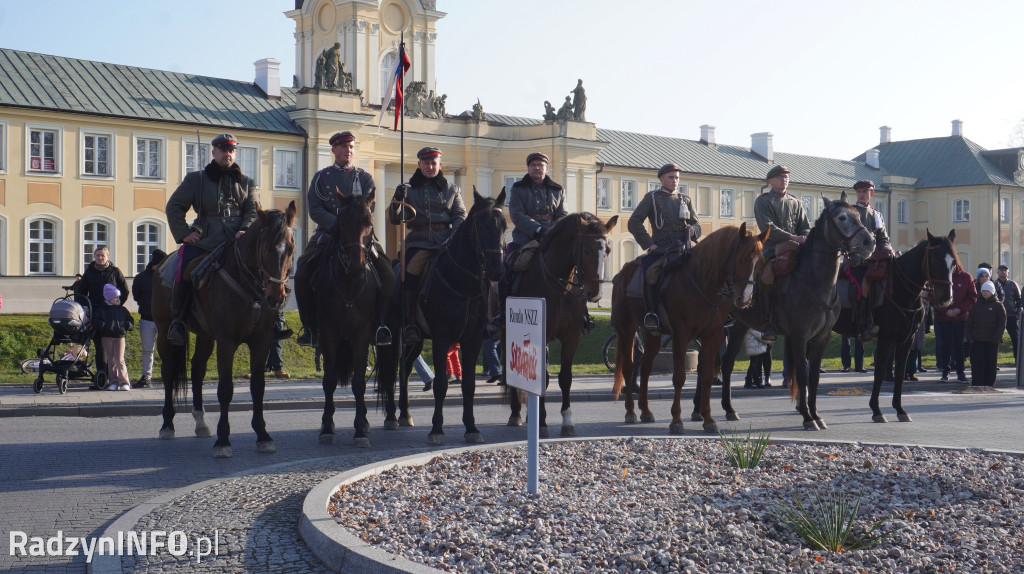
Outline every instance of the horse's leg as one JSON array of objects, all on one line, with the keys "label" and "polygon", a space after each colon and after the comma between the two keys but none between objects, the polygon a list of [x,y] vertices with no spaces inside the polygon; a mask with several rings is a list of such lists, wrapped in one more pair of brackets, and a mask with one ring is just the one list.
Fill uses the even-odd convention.
[{"label": "horse's leg", "polygon": [[[544,373],[544,379],[543,392],[539,398],[539,415],[538,436],[541,438],[549,438],[549,431],[546,422],[546,406],[545,395],[550,383],[550,375],[546,370]],[[547,358],[547,348],[543,349]],[[544,364],[547,365],[547,361],[545,360]]]},{"label": "horse's leg", "polygon": [[[252,398],[253,410],[251,425],[257,436],[257,451],[261,453],[273,453],[277,451],[271,436],[267,433],[264,415],[265,370],[266,363],[269,352],[271,333],[264,340],[249,344],[250,350],[250,393]],[[218,353],[218,366],[220,363],[220,357]],[[228,381],[230,381],[230,369]]]},{"label": "horse's leg", "polygon": [[434,370],[434,375],[432,388],[434,400],[434,411],[432,417],[432,427],[428,435],[428,443],[432,445],[445,445],[445,437],[443,426],[444,420],[443,413],[444,401],[446,397],[448,385],[447,378],[447,353],[450,343],[434,338],[433,343],[432,355]]},{"label": "horse's leg", "polygon": [[333,444],[335,425],[333,418],[336,410],[334,396],[338,382],[337,356],[338,352],[338,344],[331,335],[325,332],[321,335],[320,348],[322,355],[323,378],[322,383],[324,395],[324,407],[321,427],[318,439],[320,444]]},{"label": "horse's leg", "polygon": [[[682,325],[676,325],[675,334],[673,341],[673,371],[672,375],[673,391],[673,399],[671,409],[672,418],[669,429],[670,434],[684,434],[684,427],[681,415],[682,410],[681,403],[681,395],[686,376],[685,361],[686,348],[689,342],[688,336],[683,336]],[[705,402],[709,401],[708,389],[703,389],[704,394],[703,398]],[[701,355],[705,352],[702,346]],[[645,347],[645,355],[649,347]],[[643,388],[646,389],[646,381]]]},{"label": "horse's leg", "polygon": [[872,393],[869,403],[872,413],[872,422],[879,423],[884,423],[888,422],[880,408],[880,394],[884,381],[888,366],[892,360],[893,350],[893,344],[892,337],[887,334],[881,334],[875,345],[875,351]]},{"label": "horse's leg", "polygon": [[638,406],[641,414],[640,419],[641,422],[653,423],[656,419],[649,406],[648,396],[650,375],[653,370],[654,363],[660,353],[661,345],[661,335],[655,335],[645,334],[644,351],[640,367],[640,391],[638,399]]},{"label": "horse's leg", "polygon": [[785,341],[785,354],[789,360],[791,381],[787,384],[795,386],[795,397],[797,401],[796,409],[803,417],[803,427],[807,430],[818,430],[818,425],[810,414],[808,396],[807,341],[803,335],[793,336],[787,335]]},{"label": "horse's leg", "polygon": [[166,340],[166,326],[162,325],[158,327],[157,348],[161,359],[160,363],[161,375],[164,387],[164,405],[162,411],[163,422],[158,435],[160,439],[169,440],[175,438],[175,432],[173,421],[175,413],[174,395],[176,385],[181,374],[179,372],[185,363],[185,347],[172,345]]},{"label": "horse's leg", "polygon": [[476,335],[467,337],[461,341],[461,357],[463,372],[461,387],[463,399],[463,422],[466,428],[465,439],[467,443],[484,443],[481,431],[476,427],[474,409],[476,367],[482,344],[483,325],[482,324]]},{"label": "horse's leg", "polygon": [[635,413],[632,386],[634,378],[634,369],[639,368],[634,359],[634,339],[636,331],[636,324],[630,324],[631,329],[616,329],[616,369],[624,377],[628,377],[628,380],[624,382],[623,387],[625,391],[625,421],[628,425],[639,421]]},{"label": "horse's leg", "polygon": [[[572,384],[572,368],[579,341],[579,335],[573,340],[568,336],[562,340],[561,350],[560,367],[558,378],[559,387],[562,395],[561,408],[562,422],[560,436],[577,436],[577,431],[572,418],[570,395]],[[575,333],[580,333],[579,328],[575,328]]]},{"label": "horse's leg", "polygon": [[[236,347],[223,342],[217,345],[218,375],[218,383],[217,394],[220,411],[217,427],[217,440],[214,445],[214,458],[231,458],[232,452],[229,437],[230,433],[229,412],[234,390],[232,376],[234,355]],[[264,375],[265,363],[257,366],[250,358],[251,380],[254,380],[257,376],[262,380]]]},{"label": "horse's leg", "polygon": [[205,411],[203,403],[203,384],[208,368],[208,362],[214,348],[215,343],[213,339],[197,336],[191,366],[191,379],[193,398],[193,416],[195,423],[195,437],[204,438],[212,436],[212,432],[205,421]]},{"label": "horse's leg", "polygon": [[820,367],[825,350],[831,337],[831,329],[808,342],[806,355],[808,360],[804,374],[807,379],[807,410],[817,428],[824,431],[827,426],[816,410],[816,403],[818,388],[820,380]]},{"label": "horse's leg", "polygon": [[721,377],[722,383],[721,394],[721,405],[726,414],[726,420],[731,421],[741,420],[731,401],[731,376],[735,362],[742,345],[748,327],[738,322],[728,332],[728,337],[725,355],[722,358],[722,370]]},{"label": "horse's leg", "polygon": [[897,412],[899,422],[912,422],[912,420],[907,412],[902,408],[902,389],[906,374],[906,365],[910,349],[913,343],[913,334],[909,334],[907,339],[895,349],[894,385],[892,405]]},{"label": "horse's leg", "polygon": [[[716,369],[716,364],[718,353],[724,338],[724,329],[718,328],[704,335],[701,341],[699,364],[703,364],[703,369],[698,374],[698,385],[702,390],[702,402],[700,406],[701,415],[703,420],[703,428],[706,433],[717,434],[719,430],[717,423],[712,417],[710,405],[710,395],[712,383]],[[685,345],[682,351],[685,355]]]},{"label": "horse's leg", "polygon": [[413,370],[413,364],[422,351],[423,346],[422,342],[414,344],[400,357],[399,388],[399,399],[398,403],[399,411],[399,417],[398,421],[400,426],[412,427],[414,424],[410,409],[409,394],[409,379]]},{"label": "horse's leg", "polygon": [[399,426],[397,414],[397,404],[395,396],[395,377],[397,354],[394,350],[399,346],[395,343],[389,346],[376,348],[376,392],[378,396],[378,405],[383,403],[385,414],[384,428],[388,430],[397,430]]},{"label": "horse's leg", "polygon": [[367,414],[367,409],[364,396],[366,387],[366,368],[368,364],[369,346],[369,339],[361,341],[352,341],[352,389],[356,402],[354,446],[358,448],[367,448],[371,445],[367,435],[369,425]]}]

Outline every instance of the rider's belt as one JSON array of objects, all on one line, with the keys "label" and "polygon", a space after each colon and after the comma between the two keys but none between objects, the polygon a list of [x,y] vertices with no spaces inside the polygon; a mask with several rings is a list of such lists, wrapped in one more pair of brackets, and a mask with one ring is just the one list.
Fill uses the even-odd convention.
[{"label": "rider's belt", "polygon": [[553,216],[549,215],[538,215],[533,218],[537,221],[551,221],[553,220]]},{"label": "rider's belt", "polygon": [[420,225],[410,226],[411,230],[415,232],[426,231],[435,231],[450,228],[450,224],[444,223],[446,224],[440,224]]},{"label": "rider's belt", "polygon": [[687,226],[665,226],[655,230],[655,231],[668,232],[683,232],[687,230]]}]

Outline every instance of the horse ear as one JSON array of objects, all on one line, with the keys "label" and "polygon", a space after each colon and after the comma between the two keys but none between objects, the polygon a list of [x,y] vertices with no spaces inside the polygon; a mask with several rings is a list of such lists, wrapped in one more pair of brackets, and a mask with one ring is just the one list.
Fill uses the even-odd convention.
[{"label": "horse ear", "polygon": [[770,232],[771,227],[769,226],[764,229],[757,237],[758,241],[762,243],[764,243],[768,237]]},{"label": "horse ear", "polygon": [[[826,212],[832,209],[832,203],[834,203],[822,194],[821,196],[823,200]],[[840,201],[845,201],[845,193],[844,191],[840,198]]]},{"label": "horse ear", "polygon": [[746,222],[743,222],[740,227],[739,230],[739,236],[742,238],[746,237],[747,233],[747,231]]},{"label": "horse ear", "polygon": [[606,231],[611,231],[616,225],[620,216],[616,215],[611,218],[605,223]]},{"label": "horse ear", "polygon": [[848,200],[847,195],[845,190],[843,191],[842,191],[839,199],[840,201],[845,203],[849,203]]},{"label": "horse ear", "polygon": [[950,234],[949,232],[948,238],[950,241],[954,241],[955,239],[955,229],[951,229]]},{"label": "horse ear", "polygon": [[473,184],[473,189],[474,203],[478,202],[485,198],[483,196],[478,193],[477,187]]},{"label": "horse ear", "polygon": [[507,187],[503,186],[500,193],[496,199],[495,207],[499,208],[499,209],[504,207],[506,198],[506,188]]},{"label": "horse ear", "polygon": [[373,188],[366,196],[366,204],[369,206],[373,204],[375,200],[375,188]]},{"label": "horse ear", "polygon": [[289,228],[293,227],[294,221],[296,217],[297,213],[297,209],[296,204],[294,200],[291,200],[286,211],[286,217],[287,225]]},{"label": "horse ear", "polygon": [[926,227],[926,238],[930,241],[934,240],[934,236],[930,233],[930,229]]}]

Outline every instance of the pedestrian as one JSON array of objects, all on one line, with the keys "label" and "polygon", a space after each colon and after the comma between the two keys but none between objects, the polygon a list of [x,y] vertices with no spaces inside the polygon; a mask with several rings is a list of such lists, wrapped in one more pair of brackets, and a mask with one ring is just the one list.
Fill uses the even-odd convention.
[{"label": "pedestrian", "polygon": [[751,329],[746,332],[744,340],[744,347],[749,359],[748,369],[745,379],[744,388],[758,388],[771,387],[770,378],[772,362],[771,353],[772,343],[763,340],[759,331]]},{"label": "pedestrian", "polygon": [[111,391],[127,391],[131,389],[125,361],[125,340],[127,332],[132,330],[134,326],[134,321],[130,313],[120,300],[121,292],[114,284],[106,284],[103,288],[104,305],[94,310],[93,325],[100,336],[107,364],[107,389]]},{"label": "pedestrian", "polygon": [[864,344],[862,338],[858,337],[849,337],[843,336],[841,339],[841,359],[842,367],[841,371],[844,373],[849,372],[851,367],[851,358],[853,363],[854,371],[858,373],[868,373],[863,365],[864,353]]},{"label": "pedestrian", "polygon": [[1002,343],[1006,320],[1006,313],[1002,303],[996,297],[996,288],[993,282],[987,281],[981,285],[980,297],[973,306],[966,324],[965,335],[966,339],[971,345],[972,386],[994,386],[996,377],[996,367],[998,356],[998,347]]},{"label": "pedestrian", "polygon": [[139,324],[139,331],[142,352],[141,361],[141,375],[135,384],[136,388],[144,388],[150,386],[154,359],[154,352],[157,333],[157,328],[153,319],[151,306],[153,279],[156,272],[156,267],[166,258],[166,253],[159,249],[155,249],[150,255],[150,259],[145,269],[134,277],[131,289],[133,300],[137,303],[140,317]]},{"label": "pedestrian", "polygon": [[266,372],[270,373],[272,377],[287,379],[291,376],[284,368],[282,353],[282,342],[293,334],[292,330],[287,328],[283,310],[279,310],[277,318],[275,322],[275,332],[280,334],[275,336],[272,340],[266,364]]},{"label": "pedestrian", "polygon": [[482,349],[483,355],[483,376],[488,378],[486,382],[491,383],[500,382],[502,377],[502,371],[498,349],[500,339],[496,337],[492,338],[488,338],[484,340]]},{"label": "pedestrian", "polygon": [[1018,285],[1012,280],[1008,279],[1008,266],[1004,264],[997,267],[998,278],[995,282],[997,289],[1001,288],[1004,294],[1003,303],[1007,318],[1006,325],[1006,330],[1009,335],[1014,359],[1016,363],[1019,337],[1019,318],[1023,309],[1021,291]]},{"label": "pedestrian", "polygon": [[[111,261],[109,249],[105,246],[100,246],[93,252],[94,260],[87,267],[81,279],[74,284],[75,301],[85,306],[91,305],[93,312],[107,303],[103,292],[105,285],[110,284],[114,285],[120,293],[128,294],[128,287],[123,273]],[[93,338],[95,364],[97,371],[104,372],[108,370],[101,336],[95,331]],[[97,386],[93,384],[89,389],[98,390]]]},{"label": "pedestrian", "polygon": [[940,382],[948,382],[949,373],[955,370],[959,382],[967,382],[964,360],[964,340],[965,326],[972,307],[977,300],[977,292],[971,274],[964,270],[957,260],[952,273],[952,303],[946,307],[933,307],[935,322],[936,344],[936,367],[941,371]]},{"label": "pedestrian", "polygon": [[[991,266],[987,263],[982,262],[976,270],[974,285],[979,297],[980,297],[981,286],[985,283],[992,280]],[[964,355],[969,361],[972,356],[970,343],[965,339],[963,344],[964,346]],[[995,297],[997,301],[1002,302],[1004,297],[1000,287],[993,282],[996,290]]]},{"label": "pedestrian", "polygon": [[447,372],[449,384],[461,384],[462,378],[462,369],[459,354],[461,347],[459,343],[453,343],[448,351],[447,358]]}]

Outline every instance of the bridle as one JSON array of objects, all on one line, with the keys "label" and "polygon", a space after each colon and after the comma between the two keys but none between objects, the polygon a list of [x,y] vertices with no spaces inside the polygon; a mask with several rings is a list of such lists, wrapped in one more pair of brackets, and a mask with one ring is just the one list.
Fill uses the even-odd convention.
[{"label": "bridle", "polygon": [[480,284],[480,290],[474,293],[466,294],[462,293],[445,278],[443,274],[437,272],[435,263],[434,270],[440,280],[452,293],[462,298],[473,299],[482,297],[486,289],[485,281],[486,271],[486,254],[495,254],[500,258],[502,251],[500,243],[496,248],[484,248],[481,241],[479,227],[480,223],[479,218],[491,211],[497,211],[499,216],[505,218],[500,209],[492,207],[468,216],[463,225],[470,225],[472,241],[476,251],[478,267],[475,271],[464,266],[457,260],[451,252],[451,243],[445,246],[438,255],[438,259],[444,255],[458,271],[466,275],[473,281]]},{"label": "bridle", "polygon": [[580,271],[583,267],[583,240],[588,239],[607,239],[607,234],[579,233],[575,240],[576,246],[574,250],[575,254],[567,277],[563,279],[551,271],[548,261],[544,256],[545,250],[538,248],[538,256],[543,278],[558,290],[560,295],[572,295],[586,299],[585,284],[588,280],[600,280],[600,275],[588,278],[581,277],[582,273]]},{"label": "bridle", "polygon": [[276,276],[267,271],[263,261],[264,236],[268,234],[269,228],[265,231],[261,226],[257,238],[257,266],[258,274],[252,272],[250,268],[245,262],[237,239],[231,239],[233,252],[235,261],[243,276],[243,283],[249,287],[248,292],[245,287],[229,275],[221,265],[219,269],[219,275],[235,292],[244,297],[252,297],[254,312],[263,304],[274,310],[280,309],[285,303],[286,297],[280,303],[274,304],[269,301],[267,291],[268,282],[280,285],[284,285],[289,281],[291,273],[290,265],[286,270],[281,259],[284,278],[280,278],[281,272]]},{"label": "bridle", "polygon": [[[830,209],[826,217],[830,234],[838,235],[840,239],[839,244],[838,253],[846,257],[853,257],[852,250],[852,239],[863,232],[871,234],[862,223],[861,227],[850,234],[845,234],[839,227],[835,221]],[[831,249],[816,249],[812,248],[812,250],[821,251],[831,251]],[[838,208],[845,208],[839,204]]]},{"label": "bridle", "polygon": [[[361,274],[355,272],[362,271],[362,280],[358,289],[343,301],[346,309],[352,308],[363,292],[367,288],[368,282],[366,275],[366,257],[370,248],[365,239],[372,235],[372,226],[358,225],[360,229],[359,235],[354,241],[338,242],[337,247],[331,254],[331,259],[337,260],[344,271],[343,278],[356,278]],[[336,274],[334,266],[329,266],[330,272],[333,284],[337,287],[339,292],[343,291]],[[350,200],[338,212],[339,224],[342,216],[353,204]],[[361,256],[357,256],[356,262],[349,255],[349,248],[356,248]],[[364,213],[368,211],[366,204],[361,203]],[[356,204],[358,208],[361,204]],[[355,224],[359,224],[358,220]]]}]

